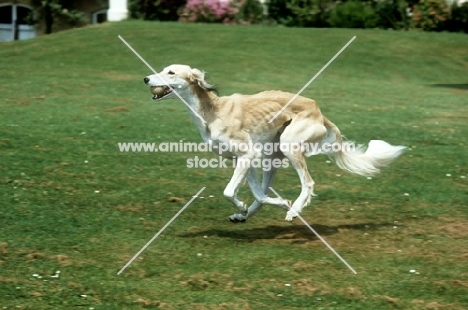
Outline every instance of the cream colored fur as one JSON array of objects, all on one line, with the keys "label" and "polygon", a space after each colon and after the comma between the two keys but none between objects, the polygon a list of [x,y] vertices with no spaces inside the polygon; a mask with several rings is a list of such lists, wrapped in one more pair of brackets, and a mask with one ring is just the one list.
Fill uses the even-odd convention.
[{"label": "cream colored fur", "polygon": [[[287,144],[314,143],[319,145],[325,141],[343,146],[352,146],[352,142],[342,140],[338,127],[325,117],[314,100],[299,96],[293,101],[270,123],[275,114],[287,104],[294,94],[280,91],[267,91],[252,95],[242,95],[238,94],[220,97],[215,94],[214,87],[206,82],[202,71],[183,65],[171,65],[158,74],[145,77],[145,83],[154,89],[158,86],[170,86],[165,96],[154,96],[155,101],[175,97],[174,91],[190,106],[189,111],[193,123],[197,126],[204,141],[211,141],[214,145],[222,143],[233,145],[243,143],[276,143]],[[286,157],[297,172],[301,182],[302,190],[299,196],[291,206],[290,202],[282,199],[269,197],[268,193],[276,172],[275,168],[263,172],[262,184],[258,182],[256,169],[237,165],[230,181],[224,191],[224,195],[237,207],[240,212],[229,217],[232,222],[245,221],[259,211],[263,204],[275,205],[287,209],[286,220],[290,221],[309,203],[313,193],[314,183],[308,171],[305,156],[312,155],[302,150],[277,151],[269,156],[250,149],[244,152],[225,152],[223,156],[232,157],[249,162],[262,156],[272,159]],[[392,146],[382,140],[371,141],[367,150],[360,146],[351,151],[345,149],[329,154],[341,169],[364,176],[374,175],[400,155],[407,148],[403,146]],[[249,207],[237,197],[237,192],[246,179],[256,200]]]}]

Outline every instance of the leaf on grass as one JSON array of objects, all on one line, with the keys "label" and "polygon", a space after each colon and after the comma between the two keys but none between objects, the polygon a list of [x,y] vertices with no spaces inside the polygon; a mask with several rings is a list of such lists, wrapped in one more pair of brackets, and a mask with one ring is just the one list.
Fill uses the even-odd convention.
[{"label": "leaf on grass", "polygon": [[128,206],[124,205],[120,205],[115,208],[122,211],[138,212],[142,212],[142,210],[143,210],[141,205],[136,205],[132,206],[130,205]]},{"label": "leaf on grass", "polygon": [[389,296],[385,295],[381,297],[383,298],[383,299],[388,302],[393,304],[397,304],[398,303],[398,299],[397,298],[393,298]]},{"label": "leaf on grass", "polygon": [[26,255],[26,257],[30,259],[41,259],[45,257],[46,256],[42,253],[38,252],[33,252]]},{"label": "leaf on grass", "polygon": [[178,198],[180,197],[171,196],[173,197],[169,197],[168,200],[170,202],[182,202],[185,200],[182,198]]}]

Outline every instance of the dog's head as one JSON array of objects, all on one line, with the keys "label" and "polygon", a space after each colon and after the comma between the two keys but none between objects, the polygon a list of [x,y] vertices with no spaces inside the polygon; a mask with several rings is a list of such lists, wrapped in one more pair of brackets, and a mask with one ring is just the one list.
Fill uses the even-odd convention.
[{"label": "dog's head", "polygon": [[147,76],[144,79],[144,83],[150,87],[151,92],[153,95],[152,100],[158,100],[167,99],[175,97],[174,91],[178,93],[182,98],[195,94],[200,96],[200,92],[204,92],[215,91],[214,86],[205,82],[205,76],[204,72],[186,65],[171,65],[163,69],[160,73]]}]

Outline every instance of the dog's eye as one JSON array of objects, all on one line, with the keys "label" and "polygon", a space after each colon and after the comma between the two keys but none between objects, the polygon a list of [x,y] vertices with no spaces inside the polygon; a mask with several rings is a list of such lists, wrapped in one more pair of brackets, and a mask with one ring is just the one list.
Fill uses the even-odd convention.
[{"label": "dog's eye", "polygon": [[168,73],[169,75],[173,75],[176,74],[172,71],[169,71]]}]

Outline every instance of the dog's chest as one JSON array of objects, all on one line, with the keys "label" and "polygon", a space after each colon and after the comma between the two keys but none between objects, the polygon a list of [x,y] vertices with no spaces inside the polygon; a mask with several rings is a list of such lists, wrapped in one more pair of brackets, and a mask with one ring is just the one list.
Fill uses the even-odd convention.
[{"label": "dog's chest", "polygon": [[224,132],[216,129],[211,130],[207,126],[204,130],[200,130],[201,135],[205,143],[209,145],[211,150],[216,154],[220,155],[227,158],[232,158],[236,156],[236,152],[233,152],[232,145],[233,141],[232,141],[231,137]]}]

